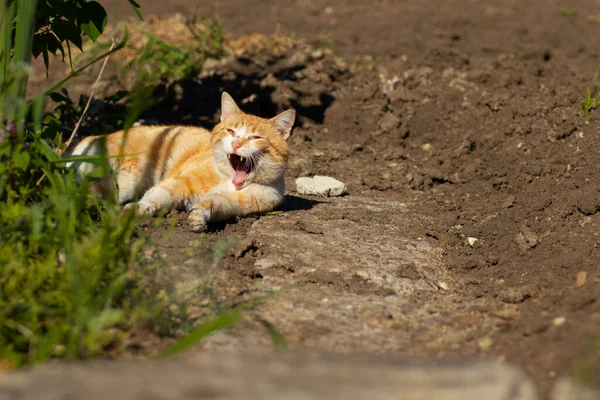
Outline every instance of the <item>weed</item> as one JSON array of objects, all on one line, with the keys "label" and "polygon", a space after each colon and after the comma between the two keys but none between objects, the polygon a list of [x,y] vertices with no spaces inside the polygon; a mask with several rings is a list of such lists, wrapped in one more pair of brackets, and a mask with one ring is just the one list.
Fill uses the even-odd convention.
[{"label": "weed", "polygon": [[[151,85],[187,78],[200,72],[206,60],[213,58],[219,58],[227,53],[225,45],[221,22],[217,17],[213,19],[193,17],[184,21],[178,15],[150,25],[136,23],[131,30],[131,39],[126,47],[120,54],[122,67],[119,76],[119,81],[125,82],[125,87],[135,80],[142,80]],[[73,62],[76,66],[85,62],[95,55],[106,50],[107,44],[98,42],[84,47],[86,51]],[[115,36],[119,36],[120,28],[116,28],[114,32]]]},{"label": "weed", "polygon": [[600,328],[596,327],[585,339],[583,348],[585,349],[585,355],[577,359],[571,370],[572,375],[580,382],[584,384],[591,385],[597,383],[597,378],[600,371]]},{"label": "weed", "polygon": [[[209,302],[205,304],[207,315],[200,324],[194,327],[185,327],[182,336],[159,354],[159,358],[166,358],[177,354],[195,345],[216,331],[227,328],[242,322],[249,321],[257,322],[265,328],[276,350],[283,351],[288,348],[285,338],[275,325],[259,316],[254,316],[244,312],[272,298],[277,293],[272,293],[243,302],[232,308],[226,309],[222,308],[218,297],[209,284],[212,280],[211,276],[220,261],[233,242],[233,239],[223,239],[217,242],[213,250],[213,259],[211,264],[197,271],[200,285],[190,289],[197,295],[199,294]],[[196,243],[190,242],[188,247],[197,247]],[[187,293],[181,292],[181,296],[185,297]]]},{"label": "weed", "polygon": [[[87,68],[125,46],[128,36],[126,30],[121,41],[74,66],[70,75],[29,101],[24,97],[29,71],[36,24],[36,0],[0,1],[0,158],[0,270],[0,368],[5,369],[55,358],[80,359],[111,352],[126,350],[124,339],[132,327],[142,325],[160,333],[172,335],[183,330],[188,333],[169,351],[175,353],[200,340],[213,331],[238,322],[246,305],[223,312],[217,297],[209,285],[210,275],[227,248],[228,243],[216,245],[214,260],[200,276],[200,291],[207,299],[207,314],[215,316],[196,328],[186,327],[186,303],[160,289],[160,263],[147,256],[152,245],[136,228],[135,215],[120,216],[114,190],[107,196],[98,194],[93,188],[97,180],[112,180],[106,155],[78,158],[98,165],[93,173],[82,179],[64,168],[67,159],[59,157],[81,123],[96,134],[122,128],[127,130],[153,101],[154,79],[175,79],[198,70],[207,58],[220,56],[224,50],[220,23],[208,21],[187,23],[195,44],[192,49],[173,46],[147,33],[148,41],[131,66],[136,79],[130,92],[120,91],[102,101],[102,107],[113,107],[126,98],[125,113],[107,113],[119,116],[108,120],[102,110],[86,114],[87,107],[93,109],[96,103],[83,97],[75,103],[62,86],[67,80],[84,72]],[[95,41],[105,24],[104,13],[99,13],[82,30]],[[283,337],[271,323],[262,322],[279,348],[285,348]],[[47,98],[55,102],[54,112],[45,113]],[[70,32],[65,45],[80,42]],[[55,47],[51,46],[40,51],[46,59]],[[141,16],[137,2],[129,0],[135,11]],[[87,0],[64,0],[67,4],[83,3]]]},{"label": "weed", "polygon": [[266,329],[276,350],[281,351],[285,351],[288,349],[288,345],[283,334],[279,331],[275,325],[268,321],[263,319],[259,319],[259,321]]},{"label": "weed", "polygon": [[159,358],[166,358],[178,354],[203,340],[205,338],[213,332],[223,329],[238,323],[241,319],[241,313],[237,310],[233,310],[231,311],[225,312],[201,324],[193,329],[186,335],[172,344],[172,345],[159,354]]},{"label": "weed", "polygon": [[186,24],[189,30],[196,40],[196,46],[201,49],[203,59],[214,58],[219,58],[224,55],[225,51],[224,44],[224,37],[221,23],[217,15],[214,20],[205,18],[198,22],[198,17],[194,15],[191,20],[187,21]]},{"label": "weed", "polygon": [[253,307],[267,300],[271,296],[265,296],[244,303],[230,310],[220,312],[211,318],[206,318],[204,322],[190,330],[182,337],[173,343],[158,355],[159,358],[166,358],[180,353],[198,343],[214,332],[227,328],[246,320],[254,320],[260,323],[267,331],[276,350],[281,351],[287,350],[288,345],[283,334],[279,331],[275,325],[268,321],[258,317],[244,316],[243,311]]},{"label": "weed", "polygon": [[199,22],[195,17],[185,22],[185,26],[188,31],[186,36],[191,36],[185,44],[174,45],[169,43],[153,33],[139,26],[138,31],[146,37],[146,49],[142,52],[143,56],[139,58],[133,63],[125,66],[121,74],[127,74],[131,68],[138,68],[141,63],[145,66],[142,70],[145,75],[145,80],[157,82],[178,80],[197,74],[202,68],[205,61],[210,58],[219,58],[224,54],[223,37],[221,24],[219,20],[204,19]]},{"label": "weed", "polygon": [[596,94],[592,97],[591,90],[588,88],[586,92],[586,96],[582,102],[582,112],[584,117],[587,117],[592,110],[596,108],[600,99],[600,93]]},{"label": "weed", "polygon": [[[55,93],[51,96],[60,103],[55,115],[44,115],[46,92],[28,101],[25,96],[35,24],[36,0],[18,0],[13,2],[0,1],[0,104],[0,244],[3,250],[0,254],[0,365],[13,367],[54,358],[78,358],[94,356],[111,347],[118,346],[126,331],[126,327],[147,320],[166,306],[167,301],[156,295],[157,290],[151,283],[154,267],[140,257],[147,242],[136,234],[134,215],[120,218],[118,205],[95,194],[87,179],[77,179],[72,172],[63,171],[64,162],[54,150],[62,146],[63,120],[76,117],[66,92]],[[108,178],[107,159],[99,159],[98,177]],[[70,75],[74,76],[97,60],[93,60]]]},{"label": "weed", "polygon": [[593,92],[589,87],[586,91],[585,99],[582,102],[582,113],[584,117],[587,117],[591,111],[597,107],[600,100],[600,92],[598,88],[600,81],[600,69],[598,69],[594,76],[594,85]]}]

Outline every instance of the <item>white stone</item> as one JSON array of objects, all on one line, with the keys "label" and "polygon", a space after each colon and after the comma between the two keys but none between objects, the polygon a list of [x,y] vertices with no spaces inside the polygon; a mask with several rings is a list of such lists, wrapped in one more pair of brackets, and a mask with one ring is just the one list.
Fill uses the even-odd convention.
[{"label": "white stone", "polygon": [[422,150],[427,151],[431,150],[432,149],[432,145],[430,143],[426,143],[422,145],[421,146]]},{"label": "white stone", "polygon": [[312,177],[301,177],[296,179],[296,190],[299,194],[308,195],[313,195],[331,197],[340,196],[346,192],[346,187],[344,183],[333,178],[325,176],[316,176]]},{"label": "white stone", "polygon": [[472,237],[468,237],[467,239],[468,245],[472,247],[476,247],[479,243],[479,239]]}]

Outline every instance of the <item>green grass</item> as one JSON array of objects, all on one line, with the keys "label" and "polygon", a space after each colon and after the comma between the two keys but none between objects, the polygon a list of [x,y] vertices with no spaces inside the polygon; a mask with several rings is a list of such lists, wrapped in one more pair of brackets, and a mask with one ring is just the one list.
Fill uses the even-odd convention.
[{"label": "green grass", "polygon": [[562,10],[561,15],[570,18],[574,18],[576,15],[576,13],[574,9],[570,8],[566,8]]},{"label": "green grass", "polygon": [[[205,61],[210,58],[219,58],[225,54],[223,33],[221,24],[219,20],[204,19],[200,21],[194,17],[185,24],[194,39],[185,46],[174,46],[163,41],[156,35],[140,26],[136,28],[147,38],[146,48],[137,62],[125,66],[123,73],[128,73],[133,68],[145,71],[146,80],[159,81],[171,81],[186,78],[200,72]],[[142,62],[144,67],[140,68]]]},{"label": "green grass", "polygon": [[[188,41],[175,44],[169,42],[160,35],[149,30],[139,23],[133,24],[131,31],[133,45],[127,45],[123,54],[128,55],[120,71],[119,78],[120,82],[127,82],[138,79],[152,85],[188,78],[197,74],[201,71],[204,64],[209,58],[218,59],[227,53],[224,43],[224,37],[221,23],[219,19],[199,18],[193,17],[186,21],[184,28],[189,33],[185,37],[190,37]],[[88,62],[90,58],[106,49],[107,44],[99,41],[89,48],[74,61],[75,66]],[[140,49],[140,43],[146,43],[144,48]]]},{"label": "green grass", "polygon": [[278,351],[285,351],[289,348],[287,342],[284,336],[274,324],[258,316],[253,316],[248,314],[244,314],[245,311],[254,307],[270,299],[274,294],[259,297],[243,303],[231,309],[218,312],[193,328],[188,329],[182,337],[175,341],[158,355],[159,358],[167,358],[178,354],[192,347],[200,342],[211,334],[219,330],[227,328],[245,321],[248,322],[257,322],[265,328],[266,332],[269,336],[274,347]]},{"label": "green grass", "polygon": [[[211,274],[228,247],[229,243],[218,243],[214,250],[214,259],[202,274],[197,292],[208,299],[209,318],[192,328],[185,319],[187,304],[178,300],[177,293],[165,293],[160,282],[162,263],[146,256],[153,244],[136,228],[136,217],[130,213],[122,217],[113,192],[102,196],[91,188],[96,179],[108,180],[113,178],[105,155],[85,159],[98,165],[96,171],[88,177],[80,178],[64,168],[64,161],[58,154],[85,109],[85,101],[73,102],[62,84],[126,45],[127,34],[109,50],[105,49],[80,63],[69,76],[31,99],[24,97],[29,73],[36,0],[0,1],[0,167],[0,321],[0,370],[55,359],[83,359],[107,353],[118,354],[128,350],[124,340],[131,328],[137,326],[170,336],[178,332],[184,333],[162,356],[176,354],[203,339],[211,333],[247,318],[243,313],[258,302],[247,303],[230,310],[222,310],[215,290],[209,284]],[[94,132],[112,129],[129,129],[151,102],[155,79],[178,79],[179,75],[194,73],[208,57],[218,57],[223,54],[223,39],[220,23],[205,20],[200,24],[193,22],[188,25],[195,39],[193,48],[179,49],[162,42],[147,32],[150,39],[135,65],[137,79],[130,91],[117,93],[104,101],[108,103],[126,100],[127,113],[117,119],[101,115],[85,121]],[[273,324],[259,319],[278,349],[287,348],[283,336]],[[46,101],[55,102],[54,112],[47,112]],[[174,62],[178,67],[173,76],[169,69]]]},{"label": "green grass", "polygon": [[183,337],[176,341],[159,354],[159,358],[167,358],[178,354],[198,343],[214,332],[231,326],[240,322],[242,318],[241,313],[237,310],[224,312],[210,319],[191,330]]},{"label": "green grass", "polygon": [[589,88],[586,90],[586,94],[584,99],[581,104],[582,104],[582,113],[584,117],[587,117],[590,113],[593,110],[597,107],[600,100],[600,92],[598,88],[600,81],[600,69],[595,72],[594,78],[594,85],[593,90]]},{"label": "green grass", "polygon": [[[157,285],[155,278],[158,266],[143,258],[144,250],[151,244],[137,233],[134,215],[119,216],[120,208],[110,197],[104,198],[91,189],[91,179],[76,178],[72,171],[65,171],[56,150],[63,147],[70,125],[81,115],[81,103],[78,108],[69,100],[67,91],[55,92],[68,78],[32,99],[26,99],[25,94],[30,67],[36,5],[35,0],[20,0],[11,2],[0,1],[0,159],[0,316],[0,365],[11,368],[55,358],[78,359],[96,356],[110,349],[122,349],[122,340],[133,325],[160,325],[166,308],[173,302]],[[148,90],[141,84],[134,88],[123,124],[125,128],[131,125],[147,104]],[[109,52],[105,52],[90,60],[72,73],[69,78],[82,73],[90,66],[124,45],[125,39]],[[111,179],[106,157],[99,157],[95,178]],[[59,102],[56,112],[47,115],[44,111],[49,92],[51,99]]]},{"label": "green grass", "polygon": [[600,100],[600,93],[597,93],[593,95],[591,91],[588,87],[584,100],[582,102],[582,112],[584,117],[587,117],[590,113],[593,110],[597,107],[598,103]]},{"label": "green grass", "polygon": [[584,344],[583,346],[585,354],[577,359],[571,369],[572,376],[582,383],[588,385],[598,385],[598,380],[597,379],[600,373],[600,327],[595,327],[592,331],[592,333],[585,337]]},{"label": "green grass", "polygon": [[[100,354],[106,349],[119,344],[128,326],[148,320],[163,307],[151,284],[144,285],[152,275],[154,266],[140,262],[140,255],[148,242],[137,236],[133,216],[119,217],[119,206],[90,190],[90,182],[76,179],[73,173],[63,171],[56,150],[63,142],[61,132],[53,128],[60,120],[44,113],[46,92],[32,99],[25,99],[31,51],[36,0],[20,0],[10,3],[0,2],[0,84],[2,88],[0,99],[0,260],[0,363],[13,367],[54,358],[84,358]],[[109,176],[105,157],[99,164],[99,170],[104,177]],[[11,39],[14,20],[14,48]],[[85,67],[71,75],[82,73]]]}]

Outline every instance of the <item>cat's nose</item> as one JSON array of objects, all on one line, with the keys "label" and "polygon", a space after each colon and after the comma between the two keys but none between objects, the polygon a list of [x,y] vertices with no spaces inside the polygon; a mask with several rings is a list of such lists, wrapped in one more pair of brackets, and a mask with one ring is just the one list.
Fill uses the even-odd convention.
[{"label": "cat's nose", "polygon": [[234,154],[241,146],[242,145],[238,142],[232,142],[232,147]]}]

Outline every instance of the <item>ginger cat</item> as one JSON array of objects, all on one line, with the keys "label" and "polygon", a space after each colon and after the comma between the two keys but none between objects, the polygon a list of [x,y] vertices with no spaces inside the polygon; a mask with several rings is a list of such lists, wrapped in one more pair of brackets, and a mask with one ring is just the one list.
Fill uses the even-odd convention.
[{"label": "ginger cat", "polygon": [[[290,136],[296,113],[292,108],[271,119],[266,119],[246,114],[241,111],[228,93],[222,93],[222,106],[220,122],[212,131],[197,127],[169,126],[143,126],[130,129],[123,143],[125,132],[120,131],[105,136],[106,155],[110,156],[125,155],[108,159],[116,177],[120,204],[129,202],[137,194],[144,193],[139,201],[124,205],[124,210],[136,208],[138,214],[150,214],[160,209],[173,208],[186,209],[189,213],[188,220],[193,231],[198,232],[204,230],[209,222],[273,210],[282,203],[284,192],[284,172],[287,166],[288,150],[286,139]],[[104,143],[96,136],[86,138],[76,146],[72,155],[98,155],[102,153],[98,147]],[[83,162],[73,162],[81,173],[90,173],[91,164]]]}]

